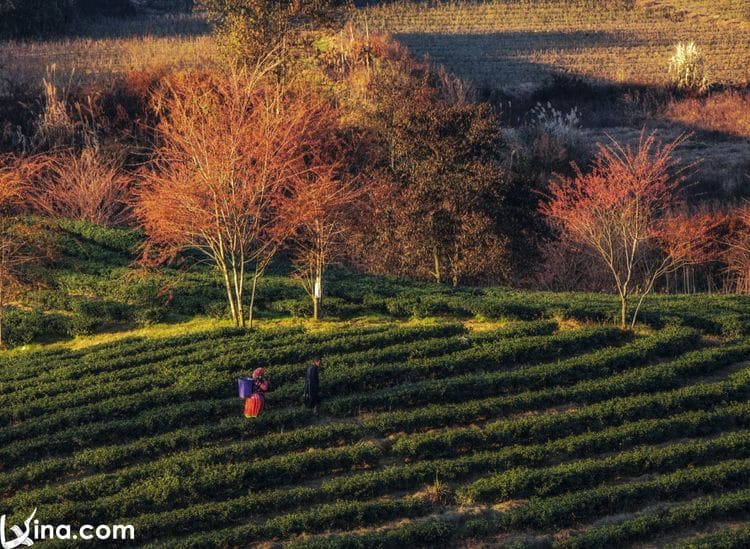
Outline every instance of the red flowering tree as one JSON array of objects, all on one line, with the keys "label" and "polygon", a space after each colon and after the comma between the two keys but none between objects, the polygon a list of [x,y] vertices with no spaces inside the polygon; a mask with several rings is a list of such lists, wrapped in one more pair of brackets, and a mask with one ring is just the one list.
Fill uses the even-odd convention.
[{"label": "red flowering tree", "polygon": [[309,161],[308,149],[315,149],[324,121],[308,98],[278,90],[244,74],[229,76],[189,73],[176,76],[155,99],[164,115],[158,129],[161,144],[155,152],[155,166],[139,193],[135,212],[148,238],[144,258],[154,261],[170,260],[184,250],[198,251],[217,268],[225,285],[231,316],[236,325],[245,326],[244,298],[247,279],[250,275],[249,323],[252,328],[254,299],[257,281],[288,235],[284,231],[282,204],[293,183],[317,167]]},{"label": "red flowering tree", "polygon": [[[575,166],[575,177],[557,178],[549,188],[549,200],[542,204],[541,211],[559,231],[563,241],[581,245],[603,262],[610,273],[621,304],[620,326],[634,325],[644,300],[660,277],[687,264],[704,261],[710,253],[707,234],[708,227],[689,216],[679,193],[684,171],[675,152],[685,137],[664,145],[656,143],[654,134],[642,134],[636,149],[615,144],[600,147],[590,172],[585,174]],[[629,301],[633,295],[638,296],[634,310],[630,314]]]},{"label": "red flowering tree", "polygon": [[[362,192],[356,178],[347,173],[344,159],[347,154],[342,143],[332,136],[328,143],[322,143],[318,150],[310,151],[311,161],[318,167],[296,180],[284,208],[285,216],[292,227],[292,251],[296,277],[310,297],[313,305],[313,318],[318,321],[323,300],[325,268],[341,255],[345,241],[346,221],[352,214],[352,209]],[[331,115],[331,128],[335,122]]]}]

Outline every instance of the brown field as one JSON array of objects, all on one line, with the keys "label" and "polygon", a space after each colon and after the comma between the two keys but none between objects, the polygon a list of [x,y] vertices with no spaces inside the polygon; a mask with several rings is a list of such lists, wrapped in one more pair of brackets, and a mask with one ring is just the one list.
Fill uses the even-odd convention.
[{"label": "brown field", "polygon": [[192,67],[213,63],[216,58],[216,51],[208,25],[201,15],[145,15],[131,19],[104,19],[87,25],[81,32],[81,36],[47,41],[0,42],[0,80],[7,78],[17,82],[39,84],[53,66],[59,84],[104,79],[130,71],[164,66],[175,67]]},{"label": "brown field", "polygon": [[[479,86],[500,90],[513,97],[523,97],[542,87],[554,74],[581,77],[594,83],[636,85],[659,88],[668,83],[668,65],[676,43],[695,41],[702,52],[709,80],[716,84],[742,87],[750,84],[750,4],[745,0],[492,0],[484,2],[400,2],[370,7],[360,13],[360,27],[390,32],[416,55],[424,55]],[[624,116],[615,113],[620,107],[615,103],[596,112],[575,97],[557,97],[563,106],[577,105],[582,117],[581,140],[587,143],[608,142],[610,136],[628,144],[637,141],[642,124],[657,128],[664,139],[673,138],[684,132],[695,132],[682,153],[688,160],[701,160],[696,176],[699,194],[729,193],[750,182],[750,134],[747,93],[724,92],[701,100],[680,100],[655,109]]]},{"label": "brown field", "polygon": [[[698,0],[677,2],[556,0],[492,0],[487,2],[398,3],[370,7],[362,13],[360,24],[392,33],[416,54],[426,54],[449,69],[485,86],[508,89],[521,88],[538,83],[551,74],[566,73],[617,83],[664,84],[674,43],[694,40],[703,51],[710,79],[719,83],[744,84],[750,81],[750,25],[740,23],[739,19],[747,20],[747,3],[743,0],[723,0],[726,10],[711,0]],[[726,12],[727,19],[715,17]]]},{"label": "brown field", "polygon": [[[744,85],[750,81],[750,7],[745,0],[613,0],[605,2],[589,0],[492,0],[485,2],[399,2],[362,8],[356,15],[360,26],[391,33],[418,55],[424,55],[480,85],[510,90],[531,88],[553,74],[569,74],[618,83],[663,84],[674,43],[681,41],[696,41],[704,55],[709,77],[719,83]],[[0,42],[0,76],[26,81],[40,81],[49,66],[55,65],[58,74],[88,79],[154,66],[193,66],[214,62],[217,54],[206,23],[201,15],[151,15],[129,20],[105,20],[87,26],[79,37],[39,42]]]}]

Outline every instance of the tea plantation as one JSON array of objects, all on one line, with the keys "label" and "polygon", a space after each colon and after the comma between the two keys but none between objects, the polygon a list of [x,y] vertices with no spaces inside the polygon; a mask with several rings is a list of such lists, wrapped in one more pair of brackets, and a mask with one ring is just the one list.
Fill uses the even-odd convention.
[{"label": "tea plantation", "polygon": [[[169,338],[130,338],[79,350],[65,347],[0,355],[0,512],[19,525],[35,507],[44,523],[134,524],[137,547],[196,547],[289,544],[296,547],[368,547],[455,546],[486,543],[522,546],[599,547],[647,543],[685,547],[746,546],[750,538],[750,339],[750,302],[744,297],[654,297],[643,325],[633,332],[616,329],[608,320],[616,311],[615,301],[599,296],[512,293],[500,290],[424,292],[402,288],[385,298],[386,281],[362,286],[341,280],[338,287],[351,307],[382,308],[378,322],[337,322],[325,331],[282,326],[249,332],[227,329]],[[274,387],[261,418],[244,419],[234,378],[264,366]],[[323,404],[317,417],[300,406],[305,362],[318,353],[324,357]],[[406,316],[435,316],[431,321],[399,320],[397,302]],[[44,542],[46,546],[72,546],[74,542]]]}]

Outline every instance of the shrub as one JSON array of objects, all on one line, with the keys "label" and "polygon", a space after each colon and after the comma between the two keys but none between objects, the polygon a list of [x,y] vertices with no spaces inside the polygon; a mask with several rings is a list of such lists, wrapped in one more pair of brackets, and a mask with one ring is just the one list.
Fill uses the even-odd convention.
[{"label": "shrub", "polygon": [[9,347],[29,344],[34,341],[43,340],[53,340],[65,337],[69,331],[69,319],[61,315],[45,314],[39,310],[26,311],[15,309],[5,311],[5,320],[3,324],[3,339]]},{"label": "shrub", "polygon": [[67,329],[67,336],[74,337],[80,335],[90,335],[94,333],[99,324],[99,320],[82,314],[74,314],[70,319]]},{"label": "shrub", "polygon": [[53,290],[38,290],[36,291],[28,292],[25,297],[25,302],[37,308],[44,310],[67,310],[70,306],[70,300],[67,295],[61,292]]},{"label": "shrub", "polygon": [[167,311],[165,308],[155,307],[150,307],[148,308],[138,309],[133,316],[133,320],[140,326],[148,326],[163,322],[167,319]]},{"label": "shrub", "polygon": [[131,177],[122,172],[118,164],[95,147],[87,147],[79,154],[72,153],[53,155],[46,174],[39,186],[36,202],[37,207],[44,213],[52,216],[86,221],[95,224],[108,226],[121,225],[129,219],[129,209],[127,205],[130,200]]},{"label": "shrub", "polygon": [[668,71],[669,75],[669,80],[674,88],[681,91],[702,93],[708,89],[710,85],[704,67],[704,62],[700,51],[695,42],[691,42],[685,43],[680,42],[676,44],[673,56],[671,57]]},{"label": "shrub", "polygon": [[135,249],[142,240],[142,234],[137,231],[127,229],[106,227],[79,220],[61,219],[56,222],[62,229],[77,237],[80,237],[115,251],[129,255],[134,253]]},{"label": "shrub", "polygon": [[279,312],[286,313],[296,318],[310,316],[312,313],[312,309],[311,305],[307,299],[284,299],[271,303],[268,308],[269,310]]},{"label": "shrub", "polygon": [[218,319],[222,319],[226,318],[229,313],[228,306],[225,301],[212,301],[205,304],[204,309],[204,313],[208,316],[212,318]]}]

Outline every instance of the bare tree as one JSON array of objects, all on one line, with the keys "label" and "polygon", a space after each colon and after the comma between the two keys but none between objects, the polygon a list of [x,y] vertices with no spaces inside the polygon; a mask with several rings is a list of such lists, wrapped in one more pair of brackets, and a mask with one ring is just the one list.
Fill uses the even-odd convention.
[{"label": "bare tree", "polygon": [[341,253],[344,242],[345,222],[351,212],[351,208],[362,192],[355,178],[345,173],[342,158],[344,154],[339,144],[334,142],[317,151],[314,156],[314,163],[319,167],[307,176],[299,178],[293,186],[291,196],[284,209],[287,220],[292,225],[293,259],[296,268],[295,275],[310,297],[313,305],[313,318],[318,321],[324,292],[324,271]]}]

